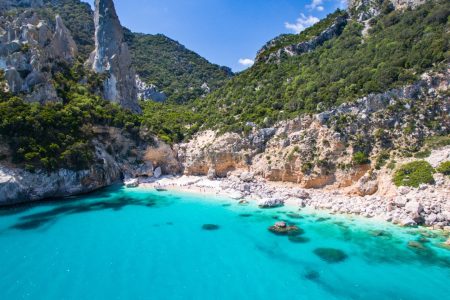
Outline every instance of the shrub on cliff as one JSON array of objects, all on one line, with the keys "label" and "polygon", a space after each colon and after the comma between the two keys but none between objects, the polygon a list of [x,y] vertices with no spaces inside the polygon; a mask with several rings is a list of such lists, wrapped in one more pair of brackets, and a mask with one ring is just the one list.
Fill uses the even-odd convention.
[{"label": "shrub on cliff", "polygon": [[403,186],[418,187],[422,184],[430,184],[434,182],[433,176],[434,170],[432,166],[428,162],[424,161],[415,161],[403,165],[396,171],[394,175],[393,180],[396,186]]},{"label": "shrub on cliff", "polygon": [[362,165],[370,163],[370,161],[366,153],[362,152],[356,152],[353,156],[352,160],[355,165]]},{"label": "shrub on cliff", "polygon": [[441,163],[436,170],[436,171],[445,175],[446,175],[450,176],[450,161],[446,161],[446,162]]}]

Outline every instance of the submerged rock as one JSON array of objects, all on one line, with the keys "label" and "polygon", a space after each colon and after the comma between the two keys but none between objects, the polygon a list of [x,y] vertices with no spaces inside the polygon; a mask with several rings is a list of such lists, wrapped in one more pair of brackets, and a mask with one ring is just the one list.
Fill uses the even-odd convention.
[{"label": "submerged rock", "polygon": [[289,241],[290,241],[294,243],[306,243],[310,241],[310,239],[306,237],[300,236],[290,236],[288,237]]},{"label": "submerged rock", "polygon": [[244,213],[239,215],[241,217],[247,218],[252,216],[253,215],[248,213]]},{"label": "submerged rock", "polygon": [[425,250],[426,248],[422,243],[415,241],[409,241],[408,243],[408,247],[414,249],[416,249]]},{"label": "submerged rock", "polygon": [[315,271],[308,271],[305,275],[304,277],[309,280],[313,280],[314,281],[320,278],[320,276],[319,272]]},{"label": "submerged rock", "polygon": [[220,226],[213,224],[204,224],[202,227],[203,231],[204,230],[210,231],[217,230],[221,227]]},{"label": "submerged rock", "polygon": [[294,219],[300,219],[304,218],[299,214],[295,213],[289,213],[285,215],[288,217]]},{"label": "submerged rock", "polygon": [[285,235],[294,236],[302,234],[304,231],[295,225],[289,225],[285,222],[283,221],[279,221],[281,222],[276,222],[274,225],[269,227],[268,230],[273,233],[277,235]]},{"label": "submerged rock", "polygon": [[450,237],[446,242],[442,243],[442,248],[444,248],[450,250]]},{"label": "submerged rock", "polygon": [[314,253],[318,256],[323,260],[329,263],[338,263],[343,261],[347,259],[348,257],[346,253],[341,250],[332,248],[318,248],[314,250]]}]

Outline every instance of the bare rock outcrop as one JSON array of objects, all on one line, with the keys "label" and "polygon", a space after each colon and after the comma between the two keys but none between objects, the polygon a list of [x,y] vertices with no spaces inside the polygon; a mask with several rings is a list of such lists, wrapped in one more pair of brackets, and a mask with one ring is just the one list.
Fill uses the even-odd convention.
[{"label": "bare rock outcrop", "polygon": [[104,82],[104,90],[103,97],[108,100],[119,104],[123,107],[134,112],[140,112],[141,110],[138,104],[136,81],[136,76],[131,64],[131,58],[127,44],[124,40],[123,29],[115,10],[114,4],[112,0],[95,0],[95,49],[90,58],[89,63],[94,71],[101,74],[106,74],[108,78]]},{"label": "bare rock outcrop", "polygon": [[341,34],[347,23],[347,16],[338,16],[335,20],[331,26],[330,26],[317,36],[308,41],[306,41],[296,44],[286,46],[281,48],[276,51],[271,53],[268,55],[264,55],[266,52],[276,45],[278,39],[277,38],[269,42],[257,53],[256,62],[279,62],[282,57],[287,56],[296,56],[313,51],[313,50],[322,45],[327,41]]},{"label": "bare rock outcrop", "polygon": [[0,17],[0,69],[4,70],[6,80],[9,90],[14,93],[22,93],[26,94],[25,99],[30,102],[37,102],[42,103],[60,101],[52,82],[52,76],[51,71],[55,64],[55,61],[62,61],[70,64],[77,54],[77,47],[69,31],[64,25],[63,20],[58,16],[56,16],[56,25],[54,29],[44,20],[39,17],[37,13],[27,10],[14,16],[6,14]]},{"label": "bare rock outcrop", "polygon": [[55,58],[59,58],[67,61],[71,61],[77,56],[78,52],[77,46],[70,32],[64,24],[62,19],[58,14],[55,21],[56,25],[55,32],[53,36],[50,48],[52,50],[52,54]]},{"label": "bare rock outcrop", "polygon": [[[112,127],[102,126],[95,126],[93,130],[92,146],[94,151],[94,158],[88,168],[80,170],[59,169],[55,170],[38,170],[31,172],[24,170],[23,166],[15,165],[9,160],[0,160],[0,206],[5,205],[30,202],[49,198],[70,196],[90,192],[105,187],[126,178],[152,177],[158,168],[154,169],[153,162],[145,158],[146,150],[150,147],[148,143],[124,130]],[[11,155],[6,143],[0,143],[0,155],[10,157]],[[161,166],[168,172],[172,171],[166,164]],[[161,142],[160,147],[164,147]]]},{"label": "bare rock outcrop", "polygon": [[384,8],[389,9],[402,9],[413,8],[426,2],[426,0],[348,0],[348,9],[352,18],[360,22],[365,21],[380,14]]},{"label": "bare rock outcrop", "polygon": [[158,91],[157,87],[155,85],[146,83],[137,75],[136,74],[136,78],[137,94],[139,99],[144,100],[149,100],[157,102],[162,102],[166,101],[167,97],[167,96],[164,92]]},{"label": "bare rock outcrop", "polygon": [[14,8],[34,8],[41,7],[45,4],[43,0],[1,0],[0,3],[0,11],[9,9]]},{"label": "bare rock outcrop", "polygon": [[[234,133],[219,134],[213,131],[200,132],[188,143],[179,145],[178,157],[183,164],[185,175],[204,175],[210,177],[226,177],[231,172],[252,172],[254,176],[270,181],[277,181],[293,183],[305,188],[345,189],[353,195],[365,196],[376,194],[392,194],[394,188],[391,180],[385,180],[379,178],[392,178],[391,174],[382,174],[374,170],[391,158],[390,153],[397,149],[413,152],[419,150],[425,137],[448,134],[450,127],[450,102],[447,95],[450,84],[449,69],[441,72],[424,74],[421,80],[413,84],[378,94],[371,94],[352,103],[344,104],[334,109],[312,116],[303,116],[292,120],[279,122],[272,128],[259,129],[255,127],[249,134],[241,135]],[[432,163],[435,165],[443,159],[438,159]],[[433,154],[430,158],[443,156]]]}]

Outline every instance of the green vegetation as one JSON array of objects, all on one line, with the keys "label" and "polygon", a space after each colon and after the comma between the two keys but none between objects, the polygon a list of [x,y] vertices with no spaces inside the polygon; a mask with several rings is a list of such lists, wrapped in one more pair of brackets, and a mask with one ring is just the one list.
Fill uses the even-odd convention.
[{"label": "green vegetation", "polygon": [[421,151],[414,154],[415,159],[416,158],[423,159],[429,157],[431,155],[431,151],[428,149],[426,149]]},{"label": "green vegetation", "polygon": [[[449,60],[449,48],[450,34],[448,17],[450,13],[450,1],[433,1],[425,4],[413,10],[389,12],[374,19],[373,24],[368,36],[363,37],[361,33],[363,26],[351,20],[340,36],[329,41],[314,51],[303,55],[281,59],[281,63],[259,63],[230,80],[226,85],[205,98],[196,101],[194,107],[201,115],[205,116],[206,126],[219,128],[225,131],[243,131],[246,122],[253,122],[260,126],[269,126],[279,120],[295,117],[303,113],[315,113],[346,102],[350,102],[370,93],[380,92],[413,82],[418,79],[421,73]],[[334,16],[329,16],[325,22],[329,22]]]},{"label": "green vegetation", "polygon": [[39,10],[39,14],[47,18],[50,24],[54,25],[54,17],[57,13],[61,16],[66,26],[71,32],[75,41],[77,44],[79,52],[83,59],[87,59],[90,54],[94,49],[94,30],[95,30],[93,18],[94,18],[92,10],[89,4],[78,0],[60,0],[56,1],[52,0],[45,0],[46,5],[43,9]]},{"label": "green vegetation", "polygon": [[232,75],[231,69],[212,64],[194,52],[187,49],[182,45],[175,41],[161,34],[155,35],[132,33],[128,30],[125,30],[125,36],[131,50],[133,65],[140,76],[144,81],[155,85],[168,96],[169,102],[180,103],[184,103],[197,98],[206,93],[201,87],[205,82],[211,90],[215,90],[224,84]]},{"label": "green vegetation", "polygon": [[337,17],[346,17],[347,15],[346,11],[340,10],[338,9],[337,11],[330,15],[313,26],[306,29],[299,34],[283,34],[272,40],[267,44],[259,54],[258,57],[265,57],[272,53],[276,52],[278,50],[287,46],[297,44],[308,41],[312,39],[317,36],[333,24]]},{"label": "green vegetation", "polygon": [[199,130],[202,120],[199,115],[194,113],[186,106],[167,103],[157,103],[149,101],[142,104],[143,110],[143,125],[153,133],[157,134],[162,140],[170,144],[174,143],[178,143],[188,139]]},{"label": "green vegetation", "polygon": [[370,161],[366,153],[362,152],[357,152],[353,155],[352,160],[355,165],[362,165],[370,163]]},{"label": "green vegetation", "polygon": [[390,153],[386,150],[382,150],[384,151],[381,151],[377,158],[375,168],[378,170],[380,170],[387,162],[390,158]]},{"label": "green vegetation", "polygon": [[441,163],[436,170],[436,171],[445,175],[446,175],[450,176],[450,161],[446,161],[446,162]]},{"label": "green vegetation", "polygon": [[445,135],[447,136],[436,136],[430,137],[425,140],[425,144],[428,148],[433,149],[437,149],[445,147],[450,145],[450,135]]},{"label": "green vegetation", "polygon": [[[77,170],[87,168],[94,160],[94,149],[91,142],[93,135],[93,126],[111,126],[125,129],[134,135],[138,135],[140,123],[139,117],[113,104],[91,94],[88,88],[93,88],[98,79],[92,74],[85,74],[82,67],[78,64],[72,69],[60,65],[53,74],[59,95],[64,99],[64,103],[50,103],[43,105],[36,103],[26,103],[22,99],[2,92],[0,96],[0,134],[8,143],[14,156],[13,163],[23,164],[25,168],[31,171],[37,168],[42,168],[48,170],[54,170],[62,167]],[[79,80],[86,76],[92,85],[78,85]]]},{"label": "green vegetation", "polygon": [[393,180],[396,186],[403,186],[418,187],[422,184],[430,184],[434,182],[433,176],[434,170],[432,166],[428,162],[424,161],[416,161],[403,165],[396,171],[394,175]]}]

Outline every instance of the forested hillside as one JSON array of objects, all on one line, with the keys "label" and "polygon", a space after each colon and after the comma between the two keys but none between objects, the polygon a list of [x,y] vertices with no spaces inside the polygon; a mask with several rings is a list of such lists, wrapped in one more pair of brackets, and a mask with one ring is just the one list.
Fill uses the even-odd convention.
[{"label": "forested hillside", "polygon": [[[229,68],[219,66],[211,63],[196,53],[187,49],[183,45],[161,34],[154,35],[148,34],[134,33],[125,28],[125,38],[131,51],[133,65],[139,75],[146,83],[154,85],[168,96],[168,100],[177,103],[183,103],[199,97],[205,94],[210,90],[214,90],[223,85],[233,74]],[[80,54],[83,59],[87,59],[94,48],[94,30],[93,13],[89,4],[76,0],[46,0],[47,5],[40,12],[48,16],[48,20],[53,20],[55,14],[60,14],[73,36],[78,45]]]},{"label": "forested hillside", "polygon": [[[433,68],[446,67],[444,63],[449,61],[449,43],[450,39],[449,26],[450,2],[441,0],[429,3],[406,11],[386,9],[378,16],[369,21],[369,28],[364,35],[364,24],[350,20],[341,35],[326,42],[314,50],[300,55],[283,57],[277,62],[260,62],[231,80],[222,88],[203,99],[196,101],[193,106],[200,115],[205,116],[207,127],[218,127],[224,130],[243,131],[247,122],[253,122],[261,126],[271,126],[277,120],[295,117],[303,113],[316,113],[345,102],[350,102],[370,93],[377,93],[418,80],[422,73]],[[307,40],[314,33],[320,32],[316,27],[322,29],[324,24],[330,24],[339,11],[297,36],[282,36],[274,48],[280,48],[289,43]],[[262,52],[273,51],[273,47]]]}]

